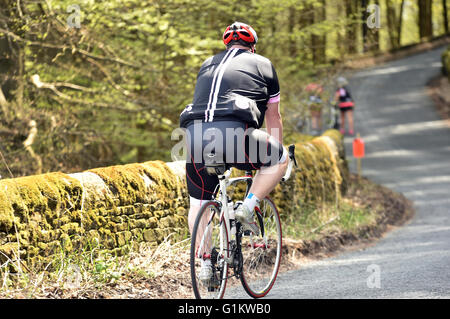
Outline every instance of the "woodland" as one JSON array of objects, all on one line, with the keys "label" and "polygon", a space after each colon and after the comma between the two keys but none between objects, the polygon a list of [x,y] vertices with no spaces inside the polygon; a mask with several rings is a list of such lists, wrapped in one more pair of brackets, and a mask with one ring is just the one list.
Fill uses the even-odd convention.
[{"label": "woodland", "polygon": [[180,112],[191,102],[198,70],[206,58],[225,49],[221,37],[226,27],[236,20],[251,24],[258,34],[257,53],[269,58],[277,70],[282,93],[281,108],[287,135],[294,133],[296,114],[301,114],[303,89],[309,81],[331,81],[341,71],[343,63],[351,58],[376,55],[449,34],[448,0],[242,0],[238,1],[182,0],[111,0],[105,1],[83,0],[0,0],[0,177],[7,178],[56,171],[70,173],[92,168],[153,160],[171,161],[172,133],[177,127]]}]

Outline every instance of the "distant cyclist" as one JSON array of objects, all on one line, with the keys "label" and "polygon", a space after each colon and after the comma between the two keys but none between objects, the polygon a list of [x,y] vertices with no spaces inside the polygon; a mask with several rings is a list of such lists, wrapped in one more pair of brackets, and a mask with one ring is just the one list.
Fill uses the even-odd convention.
[{"label": "distant cyclist", "polygon": [[[186,177],[190,201],[190,207],[188,219],[189,228],[191,232],[198,212],[202,204],[211,199],[218,182],[218,176],[208,175],[204,168],[206,161],[221,161],[242,170],[259,170],[254,178],[252,186],[242,205],[236,210],[235,217],[241,222],[244,229],[258,235],[259,229],[254,218],[254,207],[274,189],[285,173],[288,160],[287,150],[282,146],[282,121],[279,110],[280,90],[276,72],[270,60],[255,53],[256,44],[258,40],[257,34],[251,26],[240,22],[234,22],[223,32],[223,41],[227,49],[207,59],[201,67],[198,75],[192,104],[188,104],[180,116],[180,126],[186,129],[187,152],[186,167]],[[212,275],[210,259],[202,260],[202,268],[199,276],[201,280],[209,280]],[[267,132],[260,129],[265,119]]]},{"label": "distant cyclist", "polygon": [[319,135],[322,128],[322,112],[323,102],[322,100],[323,88],[321,84],[317,82],[312,82],[307,85],[305,89],[308,95],[308,100],[307,102],[309,109],[311,117],[311,135]]},{"label": "distant cyclist", "polygon": [[354,134],[354,122],[353,118],[354,102],[352,96],[348,87],[348,81],[343,77],[338,77],[336,82],[338,87],[335,93],[335,101],[339,107],[341,116],[340,117],[340,132],[345,135],[346,122],[346,118],[348,121],[348,133],[353,136]]}]

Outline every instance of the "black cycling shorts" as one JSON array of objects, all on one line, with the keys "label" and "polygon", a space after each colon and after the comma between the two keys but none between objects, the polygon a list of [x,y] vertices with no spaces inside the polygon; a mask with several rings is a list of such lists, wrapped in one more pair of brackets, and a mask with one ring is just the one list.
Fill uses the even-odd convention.
[{"label": "black cycling shorts", "polygon": [[340,111],[344,113],[348,111],[352,111],[354,107],[352,106],[348,106],[344,107],[340,107]]},{"label": "black cycling shorts", "polygon": [[218,177],[207,174],[205,167],[205,158],[209,158],[213,155],[216,162],[226,163],[235,168],[246,171],[253,170],[258,170],[263,167],[273,166],[281,162],[285,156],[283,146],[278,140],[262,130],[248,127],[248,125],[242,122],[232,121],[219,121],[215,122],[199,122],[188,126],[186,130],[187,153],[186,164],[186,176],[188,192],[191,197],[201,200],[211,200],[216,187],[219,182]]}]

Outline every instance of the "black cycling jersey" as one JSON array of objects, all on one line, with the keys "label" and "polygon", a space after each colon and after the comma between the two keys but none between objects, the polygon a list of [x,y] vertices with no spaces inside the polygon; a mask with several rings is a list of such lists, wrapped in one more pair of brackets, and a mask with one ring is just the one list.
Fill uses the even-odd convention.
[{"label": "black cycling jersey", "polygon": [[269,59],[243,49],[234,48],[222,52],[205,60],[198,73],[193,102],[184,109],[180,116],[180,126],[185,128],[198,119],[204,122],[225,121],[237,121],[246,123],[251,127],[260,128],[264,121],[265,110],[270,99],[277,99],[280,93],[279,83],[275,69]]},{"label": "black cycling jersey", "polygon": [[338,89],[339,95],[339,102],[352,102],[353,100],[352,96],[348,87],[346,86],[343,87]]}]

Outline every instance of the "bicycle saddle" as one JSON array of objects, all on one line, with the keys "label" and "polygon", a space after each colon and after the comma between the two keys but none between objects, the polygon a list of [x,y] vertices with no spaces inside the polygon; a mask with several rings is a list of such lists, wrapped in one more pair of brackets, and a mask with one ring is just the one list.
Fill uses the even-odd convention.
[{"label": "bicycle saddle", "polygon": [[210,153],[206,155],[205,160],[205,168],[208,175],[223,175],[225,172],[229,167],[230,166],[223,162],[223,159],[218,156],[214,153]]}]

